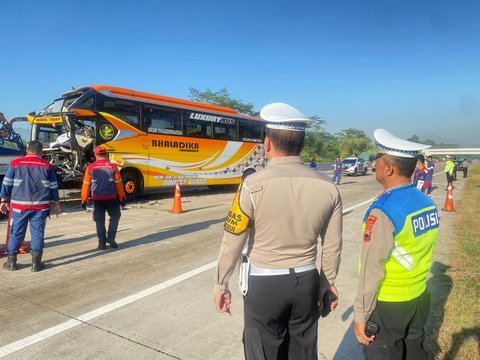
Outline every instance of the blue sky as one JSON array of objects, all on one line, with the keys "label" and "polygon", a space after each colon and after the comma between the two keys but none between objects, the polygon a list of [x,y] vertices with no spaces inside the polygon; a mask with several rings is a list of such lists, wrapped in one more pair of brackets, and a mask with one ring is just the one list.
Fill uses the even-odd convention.
[{"label": "blue sky", "polygon": [[309,116],[318,115],[327,121],[327,130],[332,133],[348,128],[361,129],[371,136],[375,128],[382,127],[403,138],[414,134],[441,142],[480,145],[480,0],[406,0],[400,1],[378,0],[298,0],[212,1],[96,0],[70,1],[0,0],[0,109],[8,119],[43,107],[68,89],[93,84],[106,84],[188,99],[189,88],[217,90],[226,86],[233,98],[253,103],[258,110],[269,102],[286,102],[296,107]]}]

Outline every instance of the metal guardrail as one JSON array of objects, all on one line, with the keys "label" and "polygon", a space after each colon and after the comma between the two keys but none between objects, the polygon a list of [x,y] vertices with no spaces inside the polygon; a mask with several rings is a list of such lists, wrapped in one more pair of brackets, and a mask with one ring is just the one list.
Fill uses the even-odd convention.
[{"label": "metal guardrail", "polygon": [[432,147],[428,149],[423,150],[422,153],[426,155],[480,155],[480,148],[479,144],[474,146],[450,146]]}]

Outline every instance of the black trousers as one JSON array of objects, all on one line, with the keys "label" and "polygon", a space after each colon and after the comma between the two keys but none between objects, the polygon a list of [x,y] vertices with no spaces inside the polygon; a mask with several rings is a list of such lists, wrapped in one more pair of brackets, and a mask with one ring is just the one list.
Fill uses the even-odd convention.
[{"label": "black trousers", "polygon": [[424,328],[427,320],[430,304],[430,295],[428,289],[424,293],[417,298],[406,302],[388,302],[378,301],[376,308],[369,319],[379,324],[379,330],[373,342],[364,347],[365,359],[370,360],[425,360],[429,358],[428,353],[424,350],[423,345],[425,334]]},{"label": "black trousers", "polygon": [[[96,230],[99,243],[100,244],[104,245],[108,242],[115,241],[118,225],[121,216],[120,203],[117,199],[111,199],[107,200],[93,200],[94,207],[93,214],[93,219],[96,224]],[[105,225],[105,215],[107,211],[109,218],[108,234]]]},{"label": "black trousers", "polygon": [[245,323],[243,339],[246,360],[282,360],[286,359],[301,360],[317,360],[317,324],[319,316],[318,302],[319,296],[319,275],[317,270],[313,270],[295,274],[291,268],[289,275],[264,276],[249,276],[249,291],[244,298],[244,319]]}]

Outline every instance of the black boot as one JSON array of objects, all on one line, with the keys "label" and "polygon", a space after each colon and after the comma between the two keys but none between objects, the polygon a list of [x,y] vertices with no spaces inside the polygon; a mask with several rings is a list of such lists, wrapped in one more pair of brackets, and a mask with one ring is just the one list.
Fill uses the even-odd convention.
[{"label": "black boot", "polygon": [[106,243],[99,242],[98,247],[99,250],[106,250]]},{"label": "black boot", "polygon": [[118,248],[118,245],[115,240],[107,240],[107,242],[110,246],[112,248]]},{"label": "black boot", "polygon": [[40,271],[45,268],[45,265],[42,261],[41,263],[43,252],[43,250],[40,251],[35,253],[33,251],[32,254],[32,266],[31,270],[32,272],[36,272]]},{"label": "black boot", "polygon": [[18,269],[16,262],[17,262],[17,254],[10,254],[12,255],[8,255],[7,260],[3,265],[4,269],[11,271],[14,271]]}]

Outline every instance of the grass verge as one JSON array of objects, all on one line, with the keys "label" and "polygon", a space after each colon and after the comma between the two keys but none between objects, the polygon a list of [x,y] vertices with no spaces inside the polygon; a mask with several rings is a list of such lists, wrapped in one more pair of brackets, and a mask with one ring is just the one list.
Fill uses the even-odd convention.
[{"label": "grass verge", "polygon": [[[444,295],[442,302],[432,296],[432,310],[430,316],[436,330],[434,334],[427,333],[427,346],[437,360],[480,360],[480,166],[474,166],[469,172],[463,191],[463,196],[452,224],[449,255],[449,266],[444,266],[439,273],[443,273],[437,284]],[[436,270],[432,266],[432,272]]]}]

